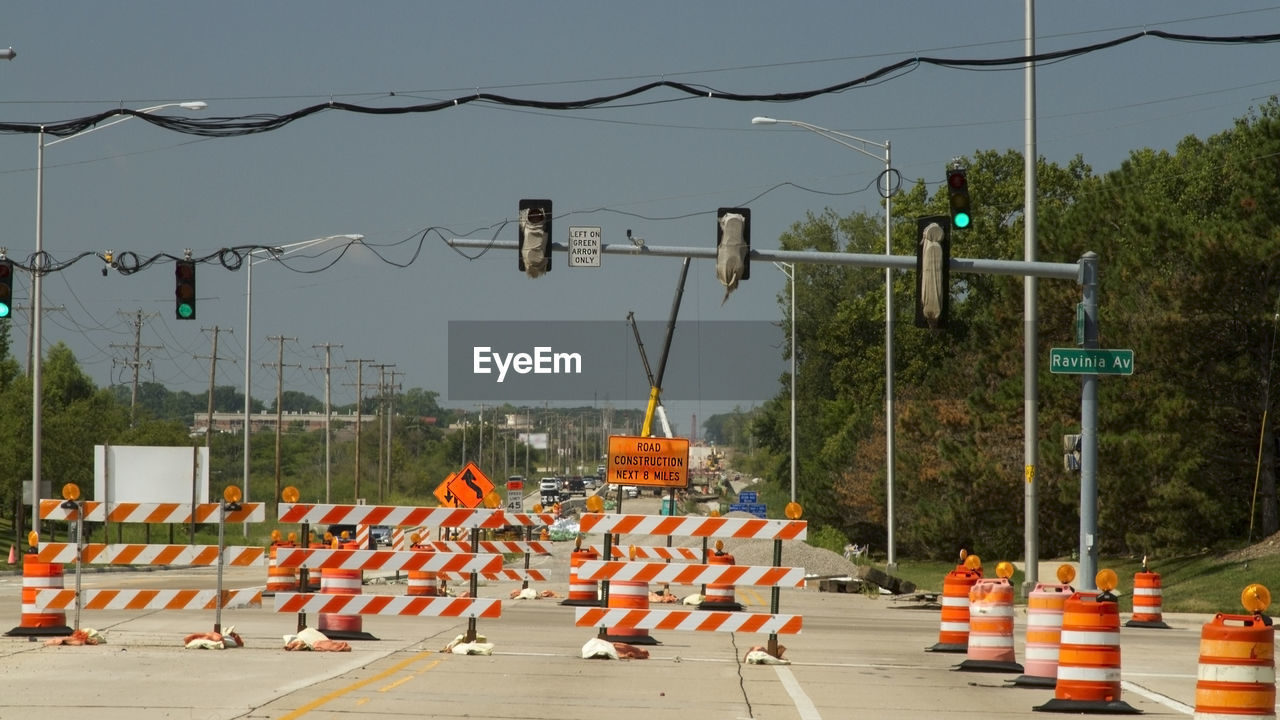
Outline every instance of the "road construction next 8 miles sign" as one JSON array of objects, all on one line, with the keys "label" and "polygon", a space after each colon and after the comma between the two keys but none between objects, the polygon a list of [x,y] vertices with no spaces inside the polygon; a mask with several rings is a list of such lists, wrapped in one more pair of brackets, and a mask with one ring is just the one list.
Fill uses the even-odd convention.
[{"label": "road construction next 8 miles sign", "polygon": [[672,438],[621,436],[610,436],[606,480],[614,484],[686,489],[689,483],[689,440],[684,438]]}]

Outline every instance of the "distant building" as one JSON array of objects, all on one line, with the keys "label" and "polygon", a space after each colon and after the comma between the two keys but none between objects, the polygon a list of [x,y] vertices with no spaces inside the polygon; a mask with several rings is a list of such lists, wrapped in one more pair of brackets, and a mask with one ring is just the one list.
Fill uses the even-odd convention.
[{"label": "distant building", "polygon": [[[285,429],[300,427],[306,431],[322,431],[325,427],[325,417],[323,413],[285,413],[280,417]],[[243,413],[214,412],[213,417],[213,431],[223,433],[240,433],[244,426],[245,417]],[[250,424],[252,432],[276,428],[277,413],[255,413],[250,415]],[[192,432],[205,433],[209,413],[197,413],[193,415]],[[333,425],[354,424],[358,421],[355,413],[345,414],[334,413],[332,417]],[[364,414],[358,420],[367,423],[377,421],[377,415]]]}]

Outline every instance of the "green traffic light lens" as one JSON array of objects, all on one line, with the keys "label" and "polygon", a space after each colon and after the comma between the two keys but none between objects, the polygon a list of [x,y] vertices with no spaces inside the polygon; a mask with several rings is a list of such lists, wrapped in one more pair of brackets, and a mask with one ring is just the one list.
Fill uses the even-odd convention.
[{"label": "green traffic light lens", "polygon": [[11,309],[8,304],[0,303],[0,318],[8,318],[11,313]]},{"label": "green traffic light lens", "polygon": [[182,303],[177,308],[178,315],[183,319],[190,319],[194,314],[194,309],[190,304]]},{"label": "green traffic light lens", "polygon": [[971,217],[966,213],[960,212],[962,213],[956,213],[954,217],[954,225],[958,228],[967,228],[971,223]]}]

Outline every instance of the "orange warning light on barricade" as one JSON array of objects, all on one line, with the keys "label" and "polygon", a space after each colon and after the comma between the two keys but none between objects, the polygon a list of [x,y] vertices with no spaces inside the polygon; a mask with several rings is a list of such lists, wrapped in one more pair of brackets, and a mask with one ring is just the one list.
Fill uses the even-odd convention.
[{"label": "orange warning light on barricade", "polygon": [[28,533],[27,538],[29,548],[37,548],[39,543],[39,533],[33,530]]},{"label": "orange warning light on barricade", "polygon": [[485,495],[482,502],[484,506],[489,509],[495,509],[503,506],[503,502],[501,496],[495,491],[491,491]]},{"label": "orange warning light on barricade", "polygon": [[1118,585],[1118,575],[1111,569],[1108,568],[1098,571],[1095,580],[1097,588],[1105,593],[1114,590]]},{"label": "orange warning light on barricade", "polygon": [[300,491],[294,486],[286,486],[281,493],[281,499],[287,503],[297,503],[300,497]]},{"label": "orange warning light on barricade", "polygon": [[81,496],[80,488],[74,483],[67,483],[62,486],[61,491],[63,499],[69,501],[78,501]]},{"label": "orange warning light on barricade", "polygon": [[792,520],[797,520],[801,518],[803,514],[803,507],[798,503],[793,501],[788,503],[785,507],[784,512],[786,518]]},{"label": "orange warning light on barricade", "polygon": [[1008,579],[1014,574],[1015,568],[1013,564],[1007,561],[1002,561],[996,564],[996,575],[1001,578]]},{"label": "orange warning light on barricade", "polygon": [[1254,583],[1245,587],[1241,596],[1241,602],[1244,608],[1249,611],[1255,613],[1262,613],[1269,607],[1271,600],[1270,592],[1266,587],[1260,584]]},{"label": "orange warning light on barricade", "polygon": [[287,536],[287,541],[294,544],[297,540],[297,532],[290,532]]},{"label": "orange warning light on barricade", "polygon": [[604,503],[602,498],[598,495],[589,496],[585,502],[586,508],[589,512],[596,513],[602,512],[604,508]]},{"label": "orange warning light on barricade", "polygon": [[232,485],[228,485],[224,489],[222,494],[223,498],[227,503],[232,504],[239,503],[242,498],[242,493],[239,487]]},{"label": "orange warning light on barricade", "polygon": [[1060,583],[1065,585],[1070,583],[1075,579],[1076,571],[1074,567],[1068,564],[1062,564],[1057,568],[1056,575]]},{"label": "orange warning light on barricade", "polygon": [[980,556],[969,554],[963,558],[963,564],[965,568],[970,570],[979,571],[982,569],[982,562]]},{"label": "orange warning light on barricade", "polygon": [[270,536],[273,543],[277,543],[280,542],[282,536],[279,530],[275,529],[276,530],[272,530]]}]

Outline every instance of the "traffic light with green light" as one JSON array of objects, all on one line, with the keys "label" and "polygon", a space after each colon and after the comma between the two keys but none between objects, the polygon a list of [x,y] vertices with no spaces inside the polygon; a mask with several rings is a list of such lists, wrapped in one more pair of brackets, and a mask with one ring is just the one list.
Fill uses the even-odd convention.
[{"label": "traffic light with green light", "polygon": [[195,288],[196,270],[196,263],[192,260],[178,260],[175,264],[175,315],[177,319],[182,320],[196,319],[196,292]]},{"label": "traffic light with green light", "polygon": [[966,229],[972,224],[971,207],[967,179],[967,168],[954,168],[947,171],[947,186],[949,197],[950,214],[953,228]]},{"label": "traffic light with green light", "polygon": [[10,260],[4,259],[0,259],[0,319],[10,318],[12,314],[12,301],[13,273],[14,263]]}]

